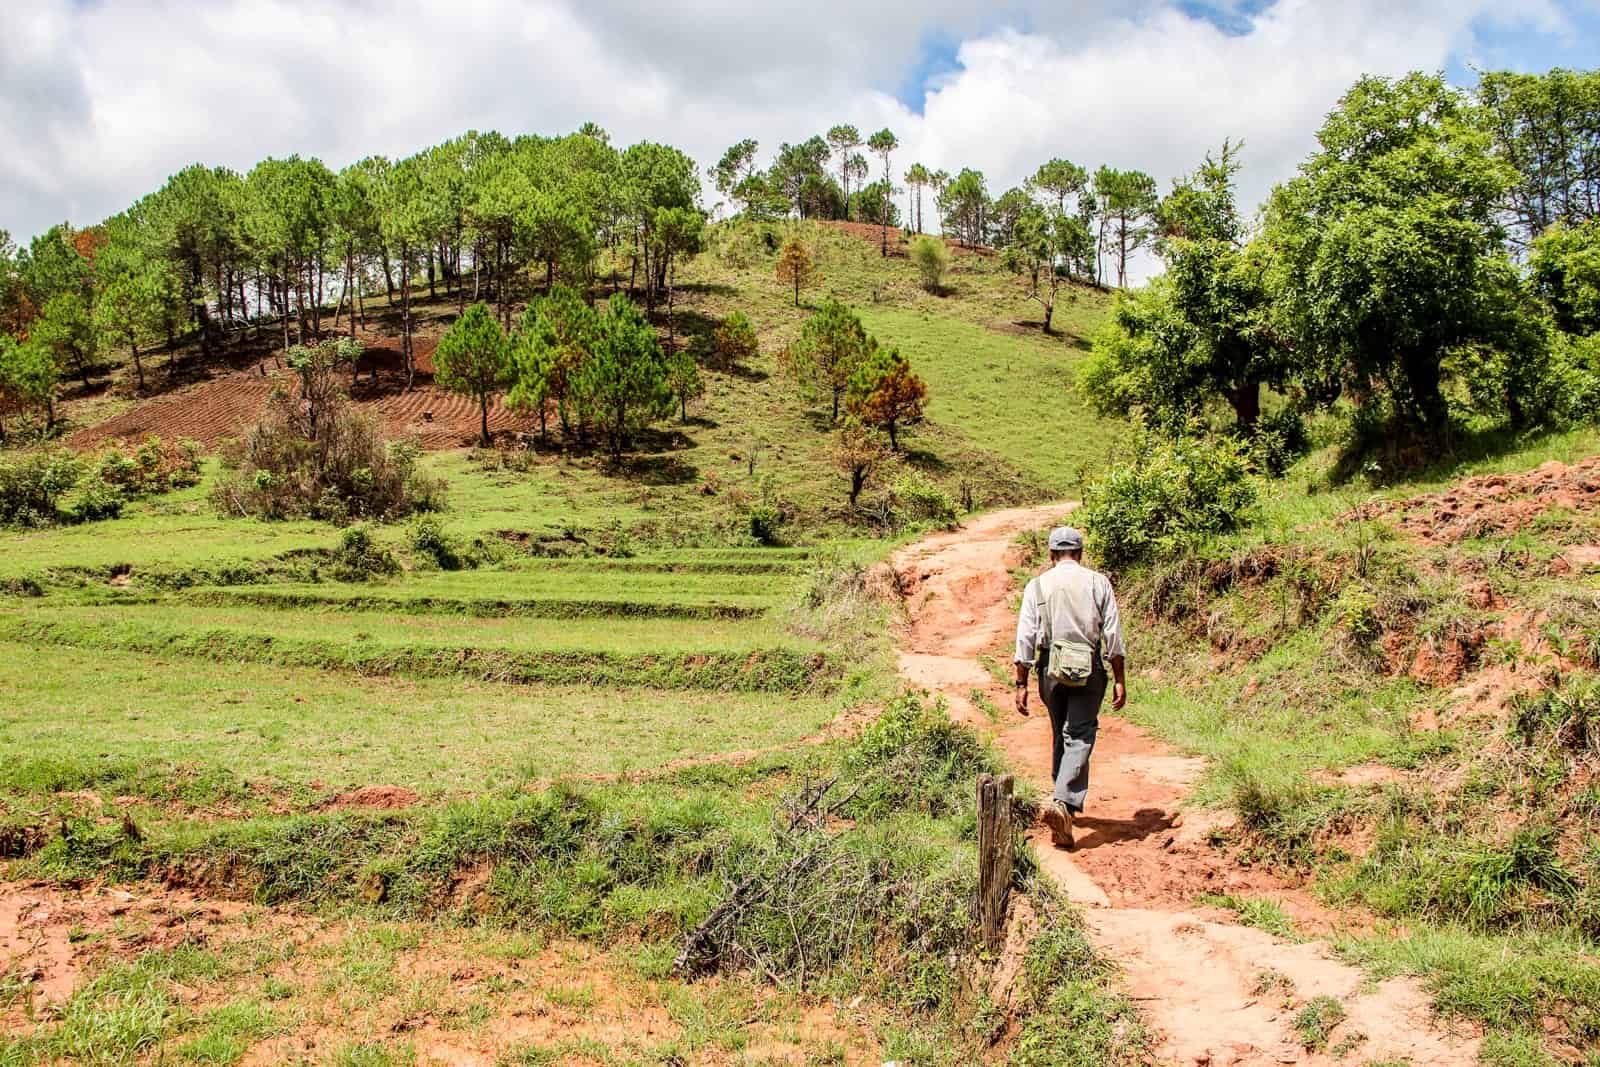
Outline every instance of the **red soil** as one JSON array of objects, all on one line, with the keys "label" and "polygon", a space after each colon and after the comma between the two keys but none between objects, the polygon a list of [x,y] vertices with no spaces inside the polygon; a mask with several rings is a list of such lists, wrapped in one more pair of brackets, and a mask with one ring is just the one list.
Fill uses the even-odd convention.
[{"label": "red soil", "polygon": [[[226,439],[240,437],[261,414],[281,369],[270,359],[254,367],[220,376],[140,403],[124,413],[71,435],[66,443],[81,451],[93,450],[113,440],[140,440],[152,433],[165,439],[192,438],[210,449]],[[432,356],[438,338],[414,337],[416,375],[412,390],[406,390],[397,338],[369,335],[352,398],[357,408],[377,414],[388,436],[415,439],[423,449],[443,449],[467,446],[479,440],[480,412],[474,399],[449,393],[434,385]],[[535,415],[508,410],[498,398],[489,408],[491,434],[535,432],[539,423]]]},{"label": "red soil", "polygon": [[1451,544],[1492,534],[1504,534],[1521,530],[1546,511],[1559,508],[1582,513],[1600,507],[1600,455],[1569,465],[1554,460],[1521,475],[1488,475],[1468,479],[1442,493],[1424,495],[1400,501],[1372,503],[1352,513],[1362,519],[1392,514],[1403,532],[1422,541]]}]

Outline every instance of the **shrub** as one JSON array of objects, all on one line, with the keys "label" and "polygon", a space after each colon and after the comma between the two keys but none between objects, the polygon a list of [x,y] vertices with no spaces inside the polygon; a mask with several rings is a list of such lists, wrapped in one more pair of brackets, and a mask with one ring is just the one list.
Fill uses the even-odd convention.
[{"label": "shrub", "polygon": [[1177,553],[1207,536],[1237,531],[1253,517],[1257,503],[1257,490],[1249,474],[1249,465],[1238,443],[1228,438],[1163,440],[1147,433],[1139,435],[1134,462],[1113,467],[1102,479],[1088,487],[1084,495],[1083,522],[1094,536],[1097,552],[1108,566],[1121,567]]},{"label": "shrub", "polygon": [[1281,478],[1294,463],[1310,451],[1310,438],[1304,419],[1298,411],[1291,407],[1286,407],[1276,412],[1262,415],[1256,423],[1249,447],[1253,465],[1258,472],[1273,478]]},{"label": "shrub", "polygon": [[418,557],[430,560],[442,570],[457,570],[463,568],[464,562],[453,541],[445,532],[439,522],[431,516],[422,516],[410,530],[410,546]]},{"label": "shrub", "polygon": [[106,484],[121,490],[127,496],[153,495],[198,484],[200,477],[201,446],[193,440],[181,439],[174,443],[167,443],[152,434],[135,447],[113,447],[101,455],[96,463],[96,475]]},{"label": "shrub", "polygon": [[298,389],[281,384],[274,390],[262,418],[241,444],[223,454],[229,475],[220,481],[213,498],[224,513],[274,519],[301,517],[343,522],[353,519],[391,520],[413,512],[435,510],[442,505],[443,485],[416,472],[417,449],[412,444],[386,442],[375,419],[350,408],[337,371],[340,361],[326,346],[314,350],[299,350],[295,365],[301,379]]},{"label": "shrub", "polygon": [[8,462],[0,461],[0,525],[35,527],[60,522],[59,501],[78,481],[82,472],[82,464],[76,457],[64,452],[36,452]]},{"label": "shrub", "polygon": [[758,341],[753,326],[742,312],[734,311],[714,327],[713,349],[716,365],[725,368],[735,366],[755,356],[758,351]]},{"label": "shrub", "polygon": [[85,522],[118,518],[121,513],[125,502],[123,490],[118,486],[107,481],[97,469],[79,487],[78,498],[72,509],[72,516],[76,521]]},{"label": "shrub", "polygon": [[370,578],[387,576],[397,573],[400,569],[393,555],[375,541],[369,530],[361,526],[355,526],[344,531],[331,559],[331,574],[338,581],[364,581]]},{"label": "shrub", "polygon": [[781,544],[781,527],[785,520],[783,512],[776,504],[766,501],[760,501],[749,506],[746,512],[747,530],[749,538],[759,545],[773,547]]},{"label": "shrub", "polygon": [[914,523],[925,522],[948,528],[955,524],[958,514],[956,503],[949,493],[919,471],[909,469],[897,479],[892,489],[895,513],[902,521]]},{"label": "shrub", "polygon": [[935,237],[924,235],[916,238],[912,243],[910,249],[910,256],[918,271],[923,288],[930,293],[940,292],[943,277],[949,265],[950,255],[944,243]]}]

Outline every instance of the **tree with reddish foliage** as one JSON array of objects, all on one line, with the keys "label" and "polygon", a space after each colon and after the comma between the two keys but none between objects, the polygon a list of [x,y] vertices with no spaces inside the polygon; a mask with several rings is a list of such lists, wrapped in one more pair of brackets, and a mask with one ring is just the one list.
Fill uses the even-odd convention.
[{"label": "tree with reddish foliage", "polygon": [[848,393],[848,410],[864,424],[882,429],[888,434],[892,451],[899,452],[897,431],[901,426],[920,420],[924,414],[927,392],[926,384],[912,371],[908,361],[895,349],[878,347],[875,343],[866,360],[851,378]]},{"label": "tree with reddish foliage", "polygon": [[781,282],[793,287],[795,307],[801,306],[799,300],[801,289],[815,284],[819,278],[813,261],[805,245],[794,238],[786,243],[781,252],[775,270],[776,277]]}]

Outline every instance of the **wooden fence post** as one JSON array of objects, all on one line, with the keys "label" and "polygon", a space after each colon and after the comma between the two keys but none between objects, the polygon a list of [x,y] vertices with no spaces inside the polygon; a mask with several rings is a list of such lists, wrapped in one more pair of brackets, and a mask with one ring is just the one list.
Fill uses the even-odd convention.
[{"label": "wooden fence post", "polygon": [[977,781],[977,805],[979,884],[978,914],[984,944],[991,950],[998,949],[1003,942],[1013,855],[1011,803],[1014,781],[1011,775],[994,776],[982,773]]}]

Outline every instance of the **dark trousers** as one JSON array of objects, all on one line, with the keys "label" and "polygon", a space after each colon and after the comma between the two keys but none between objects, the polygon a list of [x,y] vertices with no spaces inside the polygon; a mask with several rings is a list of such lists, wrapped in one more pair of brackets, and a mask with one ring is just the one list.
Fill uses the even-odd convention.
[{"label": "dark trousers", "polygon": [[1041,677],[1041,699],[1048,709],[1052,728],[1052,774],[1054,782],[1053,798],[1062,802],[1074,813],[1081,812],[1085,805],[1089,781],[1089,763],[1097,735],[1099,711],[1109,682],[1103,665],[1098,662],[1086,685],[1077,688],[1051,683],[1047,677]]}]

